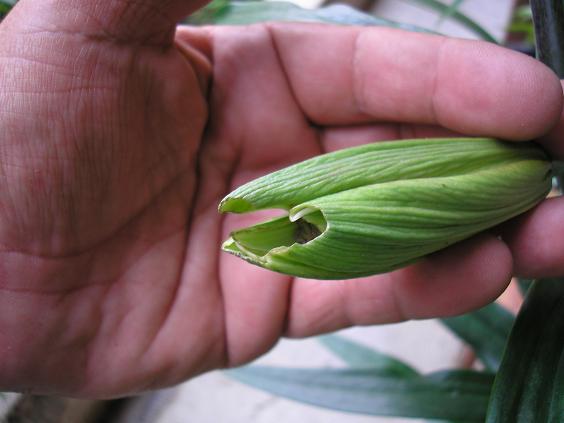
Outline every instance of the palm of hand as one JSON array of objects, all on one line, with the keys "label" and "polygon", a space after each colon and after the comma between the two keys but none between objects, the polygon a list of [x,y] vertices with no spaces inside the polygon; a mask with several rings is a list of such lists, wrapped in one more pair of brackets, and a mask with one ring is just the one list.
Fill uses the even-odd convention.
[{"label": "palm of hand", "polygon": [[[10,24],[19,26],[17,8],[4,30],[14,42],[4,44],[2,64],[5,80],[12,81],[0,113],[10,136],[3,155],[3,183],[13,188],[2,197],[2,255],[6,263],[1,310],[3,345],[12,352],[0,366],[8,375],[27,374],[30,380],[14,384],[21,389],[53,390],[78,394],[114,395],[139,389],[177,365],[171,356],[176,342],[186,354],[189,349],[180,339],[161,333],[161,327],[179,325],[178,318],[190,325],[190,314],[201,314],[195,321],[204,328],[183,329],[187,334],[220,333],[210,320],[217,305],[210,299],[194,299],[196,306],[175,303],[175,294],[184,288],[180,280],[187,251],[187,220],[191,219],[197,182],[195,160],[208,114],[197,75],[183,55],[174,48],[137,47],[86,37],[78,33],[59,34],[35,28],[32,22],[12,34]],[[182,372],[203,371],[202,356],[209,347],[201,346],[193,363],[181,363],[179,373],[167,374],[165,378],[177,378]],[[23,123],[17,117],[23,115],[29,120]],[[20,162],[10,164],[7,157]]]},{"label": "palm of hand", "polygon": [[[205,102],[206,64],[185,44],[185,49],[125,46],[102,40],[77,39],[76,34],[57,36],[40,31],[24,41],[15,37],[4,54],[6,78],[16,82],[5,96],[15,100],[0,112],[11,131],[4,156],[22,158],[16,167],[4,162],[4,185],[14,187],[3,199],[2,252],[8,263],[0,311],[6,347],[15,352],[0,365],[7,374],[28,374],[34,390],[110,396],[176,382],[205,370],[228,364],[218,248],[222,221],[216,210],[218,199],[226,192],[237,155],[235,139],[244,136],[242,130],[261,131],[265,135],[273,130],[260,119],[202,140],[208,110]],[[240,361],[260,353],[275,341],[283,327],[282,304],[274,317],[275,331],[250,328],[250,337],[266,338],[234,360]],[[311,132],[293,109],[299,124],[294,136],[312,140]],[[23,114],[37,118],[37,125],[23,124],[13,116]],[[247,105],[232,105],[243,114],[228,119],[245,120]],[[301,159],[309,150],[301,148],[286,160]],[[29,54],[18,51],[23,43],[27,52],[41,43],[43,50]],[[268,101],[277,101],[281,89],[277,86]],[[279,151],[272,151],[271,166],[277,166]],[[10,65],[18,60],[25,64],[18,69]],[[244,164],[234,177],[247,171]],[[213,112],[223,114],[223,105]],[[250,77],[240,82],[253,83]],[[264,171],[255,166],[251,172]],[[21,390],[28,387],[15,382]]]},{"label": "palm of hand", "polygon": [[[11,89],[2,93],[2,125],[8,135],[2,149],[0,168],[4,187],[0,210],[3,275],[0,285],[0,349],[5,357],[0,364],[0,382],[9,387],[85,395],[112,396],[171,384],[212,368],[245,362],[270,348],[283,333],[300,336],[357,324],[454,313],[479,305],[499,292],[508,278],[511,266],[506,249],[491,236],[475,241],[450,265],[446,257],[395,274],[380,276],[377,284],[358,282],[324,284],[275,275],[219,253],[220,241],[234,225],[242,225],[246,217],[220,217],[216,210],[219,199],[234,186],[266,172],[350,142],[398,136],[398,128],[408,128],[409,134],[443,133],[435,127],[386,125],[349,126],[372,121],[371,100],[344,95],[347,89],[336,89],[335,96],[311,100],[296,76],[295,60],[279,42],[293,44],[291,28],[282,39],[261,25],[253,29],[181,30],[177,35],[178,47],[116,42],[69,33],[59,34],[39,30],[4,45],[1,53],[2,81]],[[449,266],[485,267],[493,255],[500,263],[479,281],[484,289],[479,296],[463,281],[451,284]],[[434,123],[435,114],[425,102],[413,110],[381,110],[377,119]],[[471,122],[458,123],[445,109],[441,112],[449,127],[473,130]],[[335,44],[344,52],[360,42],[353,32]],[[213,89],[205,98],[210,76],[209,62],[213,62]],[[423,283],[431,277],[438,292],[430,293]],[[325,63],[311,61],[309,70],[319,70]],[[345,73],[332,79],[341,83],[350,76]],[[7,34],[15,24],[8,21],[3,29]],[[449,302],[454,291],[463,299]]]}]

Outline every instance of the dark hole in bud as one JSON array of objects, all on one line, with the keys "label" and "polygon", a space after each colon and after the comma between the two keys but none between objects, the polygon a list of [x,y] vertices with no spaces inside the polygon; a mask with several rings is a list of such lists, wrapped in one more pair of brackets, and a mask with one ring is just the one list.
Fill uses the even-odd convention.
[{"label": "dark hole in bud", "polygon": [[302,219],[300,219],[295,222],[296,228],[294,236],[296,242],[300,244],[304,244],[318,237],[322,233],[317,226]]}]

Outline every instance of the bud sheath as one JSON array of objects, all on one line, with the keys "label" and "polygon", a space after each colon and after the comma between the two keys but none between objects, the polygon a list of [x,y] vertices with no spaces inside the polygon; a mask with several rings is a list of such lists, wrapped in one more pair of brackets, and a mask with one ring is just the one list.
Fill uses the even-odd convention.
[{"label": "bud sheath", "polygon": [[511,218],[531,208],[545,197],[551,189],[551,164],[543,151],[532,143],[506,143],[492,139],[454,138],[382,142],[346,149],[313,158],[265,176],[242,186],[224,198],[219,207],[220,212],[244,213],[261,209],[280,208],[288,211],[288,215],[247,228],[235,231],[223,245],[223,250],[236,255],[254,264],[279,272],[297,276],[320,279],[346,279],[387,272],[412,263],[423,257]]}]

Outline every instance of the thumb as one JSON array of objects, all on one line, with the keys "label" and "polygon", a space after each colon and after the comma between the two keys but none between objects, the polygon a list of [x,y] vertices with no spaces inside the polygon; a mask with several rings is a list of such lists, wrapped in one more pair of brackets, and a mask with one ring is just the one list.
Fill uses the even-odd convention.
[{"label": "thumb", "polygon": [[18,30],[25,32],[53,32],[79,35],[96,40],[107,40],[128,43],[135,43],[157,45],[167,45],[172,43],[176,25],[183,18],[205,4],[209,0],[20,0],[2,24],[3,29]]}]

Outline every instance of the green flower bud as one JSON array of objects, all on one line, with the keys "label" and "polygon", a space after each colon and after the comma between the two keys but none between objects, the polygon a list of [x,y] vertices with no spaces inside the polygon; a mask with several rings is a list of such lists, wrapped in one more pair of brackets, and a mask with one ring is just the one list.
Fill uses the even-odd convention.
[{"label": "green flower bud", "polygon": [[319,279],[347,279],[387,272],[410,264],[425,256],[494,226],[529,209],[546,197],[551,188],[551,163],[544,152],[533,143],[506,143],[492,139],[454,138],[381,142],[342,150],[310,159],[257,179],[240,187],[223,199],[219,207],[220,212],[244,213],[262,209],[279,208],[289,211],[285,216],[233,232],[221,248],[249,262],[271,270],[291,275]]}]

